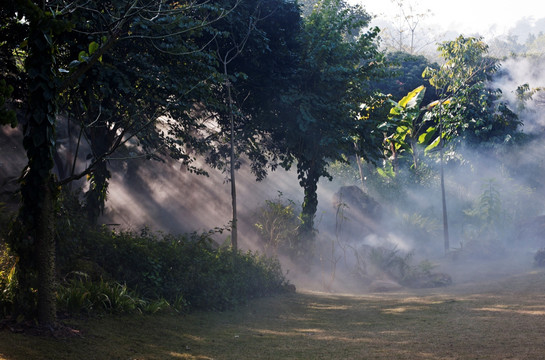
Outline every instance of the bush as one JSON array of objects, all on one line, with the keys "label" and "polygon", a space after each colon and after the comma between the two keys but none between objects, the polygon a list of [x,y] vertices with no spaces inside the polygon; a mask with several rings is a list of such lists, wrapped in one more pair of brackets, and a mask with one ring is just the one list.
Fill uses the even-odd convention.
[{"label": "bush", "polygon": [[277,255],[279,251],[290,255],[292,258],[297,256],[298,248],[300,247],[299,228],[301,224],[301,220],[296,211],[295,203],[289,199],[284,199],[282,193],[278,191],[278,197],[273,200],[266,200],[264,205],[257,209],[256,214],[255,225],[260,239],[264,246],[265,250]]},{"label": "bush", "polygon": [[10,252],[6,245],[2,242],[0,242],[0,315],[6,315],[11,312],[15,295],[16,283],[15,271],[16,267],[16,258]]},{"label": "bush", "polygon": [[148,301],[141,298],[133,291],[127,288],[127,286],[117,283],[111,283],[103,280],[97,281],[92,281],[83,274],[77,274],[79,276],[62,284],[57,293],[57,301],[59,310],[74,313],[78,313],[82,312],[89,313],[96,312],[119,313],[126,313],[141,312],[154,313],[169,306],[168,302],[163,299]]},{"label": "bush", "polygon": [[[200,234],[194,233],[185,235],[153,234],[147,228],[138,233],[127,231],[116,232],[106,227],[91,226],[82,214],[80,203],[76,196],[62,192],[56,212],[57,270],[59,277],[58,300],[59,310],[71,312],[155,312],[167,307],[181,312],[193,309],[214,310],[223,310],[242,303],[252,298],[274,294],[289,289],[277,260],[255,253],[238,251],[235,255],[230,248],[218,247],[211,237],[222,229],[218,229]],[[16,258],[10,254],[2,239],[0,243],[0,311],[5,315],[11,312],[14,299]]]},{"label": "bush", "polygon": [[90,273],[90,281],[96,281],[100,278],[106,278],[111,282],[124,284],[145,299],[162,299],[181,308],[223,310],[244,302],[250,298],[278,293],[284,290],[286,283],[278,261],[252,252],[239,252],[235,255],[230,248],[218,248],[212,240],[213,231],[201,234],[194,233],[186,235],[153,234],[146,230],[138,234],[131,232],[116,232],[104,227],[89,232],[81,242],[78,252],[80,259],[64,260],[73,265],[70,271]]},{"label": "bush", "polygon": [[82,278],[74,279],[60,286],[57,293],[57,301],[59,310],[73,312],[85,312],[89,313],[94,311],[105,312],[132,312],[139,308],[142,301],[135,293],[130,291],[126,285],[122,285],[118,283],[109,283],[102,280],[98,282],[94,282],[86,278],[83,274]]},{"label": "bush", "polygon": [[538,267],[545,267],[545,249],[539,249],[534,256],[534,265]]},{"label": "bush", "polygon": [[426,288],[446,286],[450,285],[452,282],[450,275],[443,273],[436,273],[432,271],[435,266],[431,262],[426,260],[422,261],[417,265],[411,265],[412,253],[402,256],[396,247],[389,249],[379,247],[371,249],[368,255],[369,262],[378,272],[375,276],[380,277],[385,275],[388,278],[395,281],[404,286],[412,288]]},{"label": "bush", "polygon": [[4,204],[0,202],[0,316],[5,315],[11,312],[15,295],[16,283],[16,278],[15,273],[17,260],[16,258],[9,249],[6,243],[7,232],[12,217],[6,209]]}]

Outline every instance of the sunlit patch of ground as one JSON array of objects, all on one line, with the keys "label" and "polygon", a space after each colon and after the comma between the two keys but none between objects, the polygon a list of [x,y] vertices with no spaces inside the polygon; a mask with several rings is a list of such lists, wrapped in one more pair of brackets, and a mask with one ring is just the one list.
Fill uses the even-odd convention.
[{"label": "sunlit patch of ground", "polygon": [[80,329],[83,336],[66,339],[57,339],[18,334],[3,330],[0,336],[0,359],[12,360],[33,359],[239,359],[508,359],[542,359],[545,352],[545,271],[533,271],[515,276],[499,278],[492,281],[467,283],[439,289],[424,289],[394,293],[361,295],[357,296],[303,292],[261,299],[232,311],[217,313],[210,312],[185,315],[165,313],[153,315],[123,316],[106,316],[98,318],[71,320],[69,324]]}]

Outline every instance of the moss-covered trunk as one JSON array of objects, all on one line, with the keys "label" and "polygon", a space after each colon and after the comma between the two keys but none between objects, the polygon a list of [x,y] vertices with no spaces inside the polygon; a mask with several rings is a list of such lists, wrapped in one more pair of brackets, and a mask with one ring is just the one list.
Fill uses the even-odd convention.
[{"label": "moss-covered trunk", "polygon": [[314,221],[316,215],[318,203],[317,187],[320,176],[320,172],[314,164],[310,164],[310,166],[306,169],[299,168],[299,176],[300,184],[304,190],[304,200],[302,205],[301,218],[301,224],[299,230],[299,239],[301,243],[299,247],[299,252],[306,257],[310,257],[315,234]]},{"label": "moss-covered trunk", "polygon": [[[28,39],[28,56],[24,65],[29,78],[28,118],[23,128],[24,134],[23,144],[27,154],[28,164],[23,174],[21,185],[22,206],[20,211],[19,222],[22,231],[12,239],[12,248],[19,256],[18,273],[19,285],[16,308],[17,315],[29,318],[37,315],[39,323],[44,326],[54,326],[56,322],[54,214],[56,198],[55,180],[51,171],[54,165],[53,156],[55,149],[55,134],[57,86],[56,80],[55,51],[53,35],[59,31],[62,24],[45,11],[43,3],[37,5],[31,1],[18,2],[19,10],[26,16],[30,29],[30,35]],[[36,289],[38,298],[36,303],[34,294]]]},{"label": "moss-covered trunk", "polygon": [[43,197],[41,207],[38,214],[36,234],[36,261],[38,280],[37,288],[38,292],[38,302],[37,306],[38,314],[38,319],[40,324],[50,326],[55,324],[56,320],[56,289],[55,266],[55,233],[54,226],[55,226],[54,215],[55,201],[56,197],[52,188],[52,183],[46,183],[43,187]]}]

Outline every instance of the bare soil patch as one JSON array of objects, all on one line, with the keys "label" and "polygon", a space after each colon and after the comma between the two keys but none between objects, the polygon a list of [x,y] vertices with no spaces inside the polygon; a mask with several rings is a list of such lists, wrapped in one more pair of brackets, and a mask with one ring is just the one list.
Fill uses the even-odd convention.
[{"label": "bare soil patch", "polygon": [[0,332],[0,359],[12,360],[27,359],[543,359],[545,352],[545,271],[535,270],[492,280],[469,282],[438,289],[423,289],[390,293],[373,293],[361,295],[329,294],[314,292],[302,292],[257,300],[235,310],[221,313],[197,313],[182,315],[166,313],[151,315],[127,316],[108,316],[68,321],[70,326],[81,330],[81,336],[63,339],[10,332],[6,329]]}]

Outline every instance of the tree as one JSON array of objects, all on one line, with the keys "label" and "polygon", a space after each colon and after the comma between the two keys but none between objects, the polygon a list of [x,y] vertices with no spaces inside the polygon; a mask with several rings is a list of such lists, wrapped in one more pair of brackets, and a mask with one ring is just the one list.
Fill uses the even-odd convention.
[{"label": "tree", "polygon": [[265,177],[269,168],[275,169],[280,156],[276,146],[267,129],[267,123],[280,121],[274,109],[281,88],[287,86],[286,78],[292,66],[290,60],[293,56],[290,48],[294,45],[300,19],[299,11],[295,3],[283,0],[258,1],[246,1],[238,7],[238,11],[218,22],[216,26],[221,35],[216,38],[214,52],[220,66],[218,72],[223,80],[217,88],[216,99],[207,105],[207,111],[213,114],[215,120],[207,134],[203,134],[210,144],[207,155],[207,160],[212,166],[228,171],[231,184],[232,204],[232,248],[237,249],[237,222],[235,173],[243,161],[249,160],[250,166],[258,181]]},{"label": "tree", "polygon": [[234,256],[238,250],[238,222],[237,209],[236,186],[236,164],[237,158],[235,144],[235,107],[232,91],[232,86],[229,74],[229,66],[244,50],[249,38],[256,28],[260,13],[259,4],[257,4],[253,14],[246,19],[248,23],[243,32],[239,33],[232,31],[228,34],[227,39],[223,39],[221,47],[216,40],[216,57],[221,67],[221,72],[223,76],[226,95],[227,109],[227,114],[229,127],[228,131],[229,137],[229,176],[231,187],[232,220],[231,221],[231,244]]},{"label": "tree", "polygon": [[372,87],[384,94],[390,95],[394,99],[401,99],[409,93],[420,86],[425,86],[426,90],[423,101],[422,99],[423,104],[428,104],[438,99],[434,88],[430,85],[428,80],[422,77],[422,73],[427,67],[438,68],[438,65],[430,62],[427,58],[421,55],[413,55],[403,52],[386,53],[385,60],[386,67],[385,72],[385,76],[377,79],[371,83]]},{"label": "tree", "polygon": [[[191,134],[201,126],[194,105],[199,102],[206,102],[215,79],[214,58],[207,47],[218,33],[210,25],[228,13],[230,8],[194,3],[188,8],[175,4],[171,7],[157,3],[155,8],[151,6],[126,21],[126,29],[120,29],[119,39],[111,49],[100,56],[100,60],[88,69],[73,86],[63,94],[63,111],[69,120],[74,119],[91,148],[89,156],[94,165],[88,177],[90,184],[86,197],[86,207],[90,219],[95,221],[104,207],[109,177],[108,162],[110,155],[130,138],[133,155],[125,155],[121,158],[142,157],[159,160],[167,155],[179,160],[192,171],[202,172],[191,165],[194,158],[186,151],[189,146],[195,151],[205,146]],[[73,21],[77,30],[65,35],[65,47],[62,58],[65,71],[71,73],[88,62],[106,42],[104,29],[109,29],[115,19],[104,14],[115,14],[119,9],[113,4],[105,13],[99,10],[106,4],[95,4],[99,7],[94,11],[87,9],[73,12]],[[238,6],[236,0],[232,6]]]},{"label": "tree", "polygon": [[395,17],[395,21],[392,25],[393,29],[385,29],[386,34],[385,38],[390,47],[395,51],[401,52],[405,52],[410,54],[414,54],[426,47],[435,41],[424,38],[416,38],[417,30],[421,24],[422,20],[431,15],[430,9],[424,10],[417,9],[414,2],[407,3],[401,0],[391,0],[397,7],[399,11]]},{"label": "tree", "polygon": [[[114,129],[117,136],[106,151],[95,152],[90,167],[77,174],[71,174],[65,179],[56,179],[52,172],[54,161],[56,120],[59,95],[78,87],[83,104],[99,104],[98,108],[82,106],[99,120],[101,103],[107,103],[112,87],[123,92],[122,85],[111,87],[106,80],[108,72],[100,73],[94,87],[84,82],[85,76],[109,54],[113,54],[114,44],[131,39],[145,39],[160,53],[168,53],[167,44],[154,42],[165,38],[172,39],[181,34],[193,34],[228,12],[211,6],[194,2],[185,4],[157,2],[126,2],[121,0],[105,3],[93,2],[82,5],[76,2],[64,1],[53,2],[24,0],[16,2],[0,13],[9,20],[8,24],[23,24],[27,36],[25,72],[28,76],[28,118],[24,126],[24,145],[28,159],[28,165],[22,176],[21,188],[22,202],[17,229],[13,234],[10,245],[19,257],[17,273],[18,278],[17,313],[29,317],[37,315],[39,324],[50,327],[56,325],[55,302],[55,266],[54,216],[58,186],[89,174],[117,148],[128,140],[125,136],[132,130],[143,129],[132,122],[120,129],[111,118],[104,122],[108,131]],[[156,88],[145,87],[152,82],[138,81],[134,84],[138,93],[148,96],[158,89],[162,89],[158,96],[166,95],[159,101],[151,101],[154,109],[148,114],[183,113],[187,107],[176,108],[176,101],[180,96],[179,82],[160,83]],[[90,37],[76,58],[64,63],[58,60],[71,58],[69,30],[74,28],[74,23],[93,26],[97,17],[101,26],[74,30]],[[144,32],[154,23],[164,32],[160,35]],[[120,102],[114,101],[106,107],[114,113]],[[160,80],[161,69],[156,67],[151,77],[156,76],[155,81]],[[145,125],[153,124],[157,117],[147,117]],[[37,289],[37,307],[35,306],[33,289]],[[183,65],[170,59],[169,65]],[[20,49],[8,48],[8,54]],[[178,21],[192,19],[188,24]],[[125,109],[130,116],[138,115]],[[11,89],[7,87],[2,92],[9,93]],[[12,41],[3,43],[15,46]],[[193,17],[180,16],[191,13]],[[195,48],[188,48],[188,54]],[[151,59],[152,55],[143,53]]]},{"label": "tree", "polygon": [[506,105],[498,101],[500,91],[488,88],[488,82],[499,67],[497,61],[486,57],[488,46],[479,38],[466,37],[460,36],[456,40],[443,43],[438,47],[445,61],[439,69],[426,68],[424,75],[437,90],[440,98],[429,106],[436,121],[438,134],[435,140],[428,146],[427,151],[439,145],[440,157],[440,169],[443,215],[444,243],[446,253],[450,249],[446,200],[444,178],[444,154],[445,142],[453,139],[466,140],[470,143],[475,136],[480,144],[483,140],[493,140],[500,128],[503,135],[503,140],[509,139],[512,133],[516,131],[520,123]]},{"label": "tree", "polygon": [[[304,243],[301,248],[307,251],[313,236],[315,215],[318,202],[316,190],[320,177],[332,178],[327,169],[329,161],[343,159],[342,153],[353,153],[354,149],[353,137],[355,130],[363,127],[357,122],[360,106],[370,94],[366,91],[365,84],[373,75],[373,71],[380,65],[380,58],[375,41],[379,30],[373,28],[367,32],[359,33],[368,24],[369,16],[358,6],[351,7],[339,0],[323,0],[303,22],[303,30],[300,36],[300,50],[296,73],[293,76],[290,87],[282,94],[282,103],[279,107],[283,121],[277,124],[271,130],[281,142],[284,151],[296,164],[299,181],[304,190],[304,199],[301,216],[302,223],[300,230]],[[286,168],[290,167],[291,161],[284,164]]]},{"label": "tree", "polygon": [[[20,20],[24,17],[28,25],[28,54],[25,60],[25,69],[28,75],[28,118],[23,127],[24,136],[23,143],[28,159],[28,164],[21,178],[21,188],[22,204],[19,216],[21,227],[17,237],[11,237],[11,248],[20,257],[17,265],[18,289],[16,297],[17,313],[27,315],[36,314],[41,325],[54,326],[56,317],[55,294],[55,248],[53,219],[56,195],[55,178],[51,171],[53,167],[53,153],[55,146],[55,119],[57,107],[58,83],[55,78],[56,36],[70,28],[69,24],[54,17],[52,13],[46,10],[45,3],[36,4],[31,1],[20,1],[11,9],[13,13],[6,14],[12,18],[16,17]],[[31,288],[38,289],[37,307],[35,309]]]},{"label": "tree", "polygon": [[420,147],[426,140],[432,132],[425,132],[430,126],[426,126],[429,119],[423,116],[422,102],[424,100],[426,89],[423,85],[410,92],[398,102],[390,100],[393,106],[390,111],[389,117],[388,126],[394,128],[390,135],[385,139],[392,158],[394,172],[396,172],[398,165],[397,163],[399,155],[404,152],[410,154],[412,161],[412,167],[416,173],[420,168]]}]

